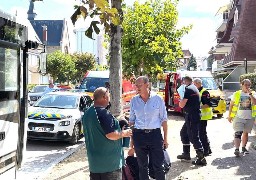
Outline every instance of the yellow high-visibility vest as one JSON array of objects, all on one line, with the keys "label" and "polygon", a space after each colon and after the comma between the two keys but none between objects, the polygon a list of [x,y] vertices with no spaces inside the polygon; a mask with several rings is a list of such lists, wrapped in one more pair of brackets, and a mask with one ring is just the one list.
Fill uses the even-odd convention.
[{"label": "yellow high-visibility vest", "polygon": [[[236,91],[234,94],[234,104],[232,108],[232,113],[231,111],[230,117],[235,117],[237,113],[239,105],[241,94],[242,90],[238,90],[240,91]],[[256,117],[256,105],[252,105],[252,117]]]},{"label": "yellow high-visibility vest", "polygon": [[[213,112],[211,107],[207,107],[209,108],[200,109],[201,111],[201,120],[208,120],[212,119],[213,115]],[[200,99],[202,96],[203,92],[207,91],[206,90],[204,87],[200,92]],[[202,102],[201,105],[202,107]]]}]

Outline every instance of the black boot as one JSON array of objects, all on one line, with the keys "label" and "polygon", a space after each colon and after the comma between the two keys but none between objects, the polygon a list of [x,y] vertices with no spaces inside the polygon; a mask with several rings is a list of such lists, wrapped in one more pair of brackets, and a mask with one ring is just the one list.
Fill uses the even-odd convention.
[{"label": "black boot", "polygon": [[193,166],[194,165],[205,166],[207,163],[203,152],[201,151],[203,150],[197,150],[197,154],[196,159],[195,161],[192,161]]},{"label": "black boot", "polygon": [[187,161],[191,160],[190,154],[188,154],[182,153],[182,154],[177,156],[177,159],[183,160],[187,160]]}]

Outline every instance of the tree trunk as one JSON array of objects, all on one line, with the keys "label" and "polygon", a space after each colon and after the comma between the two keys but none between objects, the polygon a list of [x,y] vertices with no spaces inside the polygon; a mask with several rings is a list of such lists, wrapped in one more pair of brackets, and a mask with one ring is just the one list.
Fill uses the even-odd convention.
[{"label": "tree trunk", "polygon": [[[122,101],[122,60],[121,47],[122,29],[120,25],[116,26],[112,24],[111,26],[110,39],[111,40],[110,45],[110,75],[109,79],[110,83],[110,91],[111,107],[110,111],[114,116],[118,116],[122,115],[123,112]],[[121,0],[112,0],[111,4],[113,8],[117,9],[120,15],[122,15],[121,2]]]}]

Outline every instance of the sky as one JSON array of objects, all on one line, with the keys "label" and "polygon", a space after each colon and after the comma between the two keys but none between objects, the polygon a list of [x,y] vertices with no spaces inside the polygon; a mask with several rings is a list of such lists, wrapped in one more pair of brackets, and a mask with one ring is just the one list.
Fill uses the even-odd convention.
[{"label": "sky", "polygon": [[[180,0],[177,8],[179,13],[179,21],[177,27],[180,28],[180,27],[192,24],[193,26],[192,30],[186,35],[181,39],[183,49],[189,49],[194,56],[201,57],[209,56],[208,55],[210,48],[216,45],[216,30],[221,22],[221,16],[214,16],[220,7],[225,5],[231,1],[229,0]],[[74,4],[76,4],[76,0],[45,0],[42,2],[35,2],[35,8],[37,15],[36,19],[49,19],[53,20],[67,18],[68,20],[74,11]],[[21,17],[27,18],[27,12],[29,5],[29,0],[9,0],[0,4],[0,9],[11,14],[17,13]],[[132,5],[135,0],[125,0],[127,5]],[[143,0],[139,1],[143,3]]]}]

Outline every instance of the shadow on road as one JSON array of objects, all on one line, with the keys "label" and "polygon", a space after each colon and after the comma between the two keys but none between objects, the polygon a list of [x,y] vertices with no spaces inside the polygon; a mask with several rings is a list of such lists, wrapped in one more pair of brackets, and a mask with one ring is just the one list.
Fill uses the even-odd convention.
[{"label": "shadow on road", "polygon": [[74,174],[79,172],[82,171],[85,173],[88,171],[89,171],[89,167],[87,166],[80,168],[72,171],[65,174],[60,177],[53,179],[54,180],[61,180],[69,177],[70,176],[74,175]]},{"label": "shadow on road", "polygon": [[167,175],[167,179],[170,180],[168,179],[173,179],[177,178],[179,180],[179,179],[183,179],[183,177],[181,177],[181,174],[186,171],[200,168],[200,166],[195,166],[190,163],[192,162],[183,162],[179,160],[178,161],[172,162],[172,165],[170,171]]},{"label": "shadow on road", "polygon": [[[26,150],[29,151],[48,151],[64,149],[72,147],[72,145],[67,142],[57,141],[47,141],[33,140],[29,140],[28,142],[27,140]],[[76,144],[79,145],[85,142],[82,141],[84,140],[81,140]]]}]

